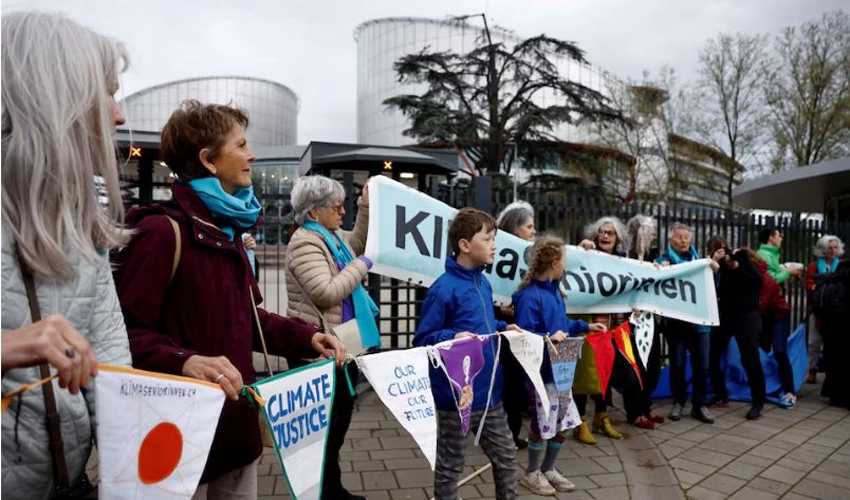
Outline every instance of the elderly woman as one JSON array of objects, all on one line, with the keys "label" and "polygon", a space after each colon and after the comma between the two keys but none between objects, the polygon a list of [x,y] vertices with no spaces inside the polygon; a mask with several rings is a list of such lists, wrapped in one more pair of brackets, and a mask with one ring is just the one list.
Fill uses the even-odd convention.
[{"label": "elderly woman", "polygon": [[[525,388],[525,372],[512,353],[510,349],[501,349],[500,354],[500,362],[502,366],[505,383],[503,390],[503,405],[507,415],[508,425],[512,433],[515,445],[519,449],[524,449],[528,446],[526,440],[520,438],[523,411],[527,411],[528,403],[527,392]],[[515,201],[504,208],[497,218],[498,229],[514,235],[529,242],[533,241],[536,235],[533,207],[528,202],[520,201]],[[503,320],[510,324],[514,322],[514,305],[497,307],[495,312],[497,320]]]},{"label": "elderly woman", "polygon": [[[162,131],[161,157],[178,178],[172,186],[173,201],[132,210],[126,220],[136,231],[128,246],[118,254],[115,278],[129,334],[134,366],[148,370],[187,376],[220,384],[227,396],[196,498],[257,498],[257,466],[262,448],[257,410],[237,396],[243,385],[255,382],[252,348],[259,345],[262,333],[272,354],[312,357],[323,355],[344,359],[345,350],[333,336],[319,332],[317,326],[298,319],[285,318],[258,307],[261,294],[239,236],[257,223],[260,206],[252,191],[250,171],[254,156],[243,133],[249,122],[245,111],[227,106],[186,101],[171,116]],[[256,323],[254,308],[262,330]]]},{"label": "elderly woman", "polygon": [[[651,411],[652,402],[651,395],[655,390],[660,376],[661,362],[661,338],[655,330],[646,367],[638,357],[638,364],[640,371],[642,386],[628,386],[623,390],[624,407],[626,411],[627,421],[640,428],[653,429],[656,425],[665,421],[664,416]],[[628,243],[627,257],[643,261],[653,261],[657,256],[657,250],[653,248],[657,235],[657,221],[652,217],[640,214],[631,218],[626,224]],[[632,339],[634,352],[637,352],[637,346],[633,335]]]},{"label": "elderly woman", "polygon": [[[367,237],[369,209],[368,186],[364,188],[358,203],[359,208],[353,231],[343,231],[340,227],[345,210],[343,205],[346,194],[340,182],[322,176],[301,177],[293,186],[291,200],[296,221],[300,226],[293,235],[288,246],[285,266],[288,298],[288,314],[329,328],[354,320],[358,326],[363,348],[380,347],[380,337],[375,318],[379,310],[362,285],[373,262],[363,255]],[[342,485],[339,453],[350,423],[354,400],[346,383],[337,383],[327,446],[322,493],[324,499],[360,499],[365,497],[350,494]],[[337,380],[356,380],[358,373],[355,363],[349,363],[337,373]],[[289,360],[290,367],[304,364],[299,360]]]},{"label": "elderly woman", "polygon": [[[705,423],[713,423],[714,419],[706,406],[708,373],[710,346],[710,327],[664,317],[663,332],[667,340],[670,363],[670,382],[673,395],[673,405],[668,418],[675,421],[681,419],[687,396],[687,382],[685,372],[686,352],[690,353],[693,387],[691,416]],[[689,226],[679,223],[674,223],[669,228],[667,249],[654,262],[663,266],[676,265],[701,259],[693,243],[693,231]],[[720,266],[712,260],[712,268],[717,270]]]},{"label": "elderly woman", "polygon": [[[105,251],[125,242],[120,229],[122,206],[112,132],[125,120],[113,97],[118,88],[118,76],[128,62],[122,44],[90,31],[60,15],[20,11],[2,17],[2,318],[2,387],[3,395],[53,374],[58,375],[59,391],[52,382],[21,394],[2,415],[2,495],[7,498],[40,499],[69,494],[84,494],[91,489],[84,472],[91,451],[94,425],[94,390],[88,378],[97,374],[96,362],[129,366],[130,356],[126,332]],[[103,177],[109,205],[105,210],[97,205],[96,175]],[[62,444],[52,452],[49,433],[55,430]],[[47,400],[55,403],[54,415],[47,415]]]},{"label": "elderly woman", "polygon": [[[813,251],[816,258],[806,267],[806,290],[810,295],[814,290],[818,278],[836,272],[840,259],[845,253],[844,245],[840,238],[834,235],[824,235],[817,241]],[[821,319],[812,314],[809,320],[808,361],[808,369],[807,383],[817,383],[817,367],[820,360],[823,343]]]},{"label": "elderly woman", "polygon": [[[628,242],[624,225],[618,217],[602,217],[585,228],[585,239],[579,243],[579,247],[618,256],[625,256]],[[592,428],[594,432],[599,432],[613,439],[622,439],[622,435],[613,425],[607,412],[607,408],[611,400],[610,385],[605,394],[590,394],[594,402],[595,410]],[[586,423],[586,411],[588,394],[574,394],[574,399],[579,412],[582,417],[582,424],[574,429],[574,438],[581,443],[595,445],[596,441]],[[588,319],[588,323],[600,323],[605,324],[607,328],[613,328],[623,321],[627,321],[627,315],[617,314],[594,315]]]}]

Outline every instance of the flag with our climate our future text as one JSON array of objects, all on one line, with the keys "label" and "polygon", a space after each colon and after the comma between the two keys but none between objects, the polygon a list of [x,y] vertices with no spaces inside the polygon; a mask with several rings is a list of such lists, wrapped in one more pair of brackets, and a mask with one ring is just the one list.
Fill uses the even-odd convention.
[{"label": "flag with our climate our future text", "polygon": [[101,498],[140,499],[187,499],[193,496],[200,480],[215,433],[225,396],[219,385],[194,379],[101,364],[96,382],[97,442],[100,481],[99,492]]}]

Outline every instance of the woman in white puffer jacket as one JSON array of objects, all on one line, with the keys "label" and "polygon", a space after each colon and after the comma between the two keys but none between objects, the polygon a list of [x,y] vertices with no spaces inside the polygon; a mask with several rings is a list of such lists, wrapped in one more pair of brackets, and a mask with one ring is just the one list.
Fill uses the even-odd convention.
[{"label": "woman in white puffer jacket", "polygon": [[[88,378],[97,374],[96,362],[129,366],[131,361],[126,331],[112,279],[107,251],[125,241],[120,224],[123,216],[112,131],[125,120],[114,100],[119,74],[126,65],[126,54],[119,43],[97,34],[59,15],[20,11],[2,17],[2,394],[42,379],[37,365],[48,362],[59,380],[54,395],[58,411],[66,465],[71,488],[80,488],[94,435],[94,386]],[[17,396],[2,415],[2,497],[19,499],[42,499],[57,496],[41,386]],[[33,323],[22,274],[22,265],[31,271],[43,320]],[[109,206],[99,207],[96,175],[103,180]]]}]

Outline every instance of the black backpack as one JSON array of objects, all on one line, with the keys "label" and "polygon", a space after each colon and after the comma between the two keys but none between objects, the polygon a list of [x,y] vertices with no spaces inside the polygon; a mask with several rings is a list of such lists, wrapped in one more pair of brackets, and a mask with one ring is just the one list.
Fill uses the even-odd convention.
[{"label": "black backpack", "polygon": [[814,314],[818,316],[832,316],[844,314],[850,311],[850,304],[846,285],[837,273],[831,273],[828,275],[823,275],[818,279],[815,287],[811,295],[810,302],[811,309]]}]

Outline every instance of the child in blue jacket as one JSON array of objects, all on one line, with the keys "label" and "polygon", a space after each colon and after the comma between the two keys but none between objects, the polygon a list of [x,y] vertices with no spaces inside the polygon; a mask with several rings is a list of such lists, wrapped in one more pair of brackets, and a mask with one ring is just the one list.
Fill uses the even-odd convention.
[{"label": "child in blue jacket", "polygon": [[[559,288],[560,280],[564,273],[565,255],[564,241],[555,237],[545,236],[538,239],[533,246],[529,268],[518,290],[511,298],[515,308],[516,325],[523,329],[549,338],[555,343],[587,331],[605,331],[605,325],[599,323],[589,324],[581,320],[572,320],[567,316],[565,300]],[[581,423],[581,418],[570,394],[565,406],[559,399],[550,361],[544,360],[541,371],[551,406],[544,408],[534,387],[527,381],[526,385],[530,402],[531,423],[528,440],[528,466],[521,480],[524,485],[539,495],[554,495],[559,491],[570,491],[576,487],[555,468],[555,462],[570,429]],[[545,441],[549,441],[544,456],[543,447]],[[545,354],[548,360],[548,347]]]},{"label": "child in blue jacket", "polygon": [[[415,346],[434,345],[447,340],[495,333],[509,328],[505,321],[495,321],[491,286],[483,274],[485,266],[492,263],[495,255],[496,223],[492,216],[476,209],[464,208],[458,212],[449,229],[449,239],[454,255],[446,259],[445,272],[431,286],[422,304],[420,322],[413,341]],[[449,380],[441,370],[431,367],[430,374],[437,415],[438,434],[434,485],[434,497],[442,500],[454,500],[458,498],[458,484],[464,468],[465,440],[457,407]],[[516,450],[501,401],[501,394],[503,382],[501,370],[497,368],[480,442],[481,447],[492,463],[496,499],[517,499]],[[474,396],[469,428],[476,430],[487,404],[498,338],[494,337],[484,348],[484,366],[473,385]]]}]

